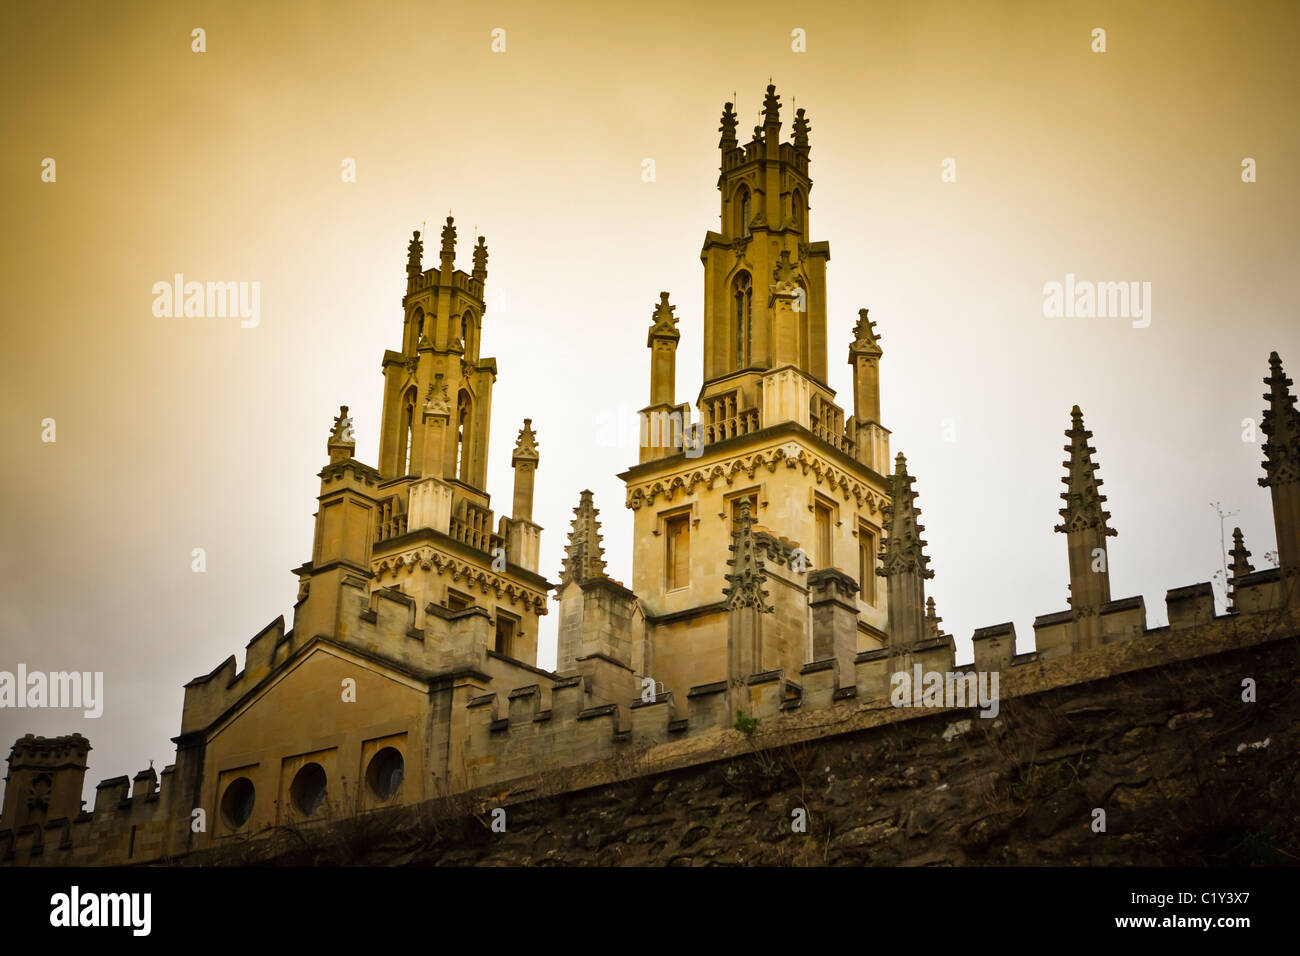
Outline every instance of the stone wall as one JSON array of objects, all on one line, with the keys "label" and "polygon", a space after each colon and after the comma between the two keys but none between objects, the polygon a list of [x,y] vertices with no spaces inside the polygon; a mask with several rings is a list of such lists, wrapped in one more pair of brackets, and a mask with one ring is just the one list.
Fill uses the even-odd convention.
[{"label": "stone wall", "polygon": [[[986,720],[973,711],[907,710],[864,706],[850,719],[821,714],[821,727],[789,721],[751,732],[723,731],[713,753],[679,754],[649,767],[650,753],[631,749],[615,760],[520,782],[512,788],[458,795],[417,807],[352,819],[187,858],[194,863],[525,865],[986,865],[1210,865],[1293,864],[1300,859],[1300,762],[1294,729],[1300,725],[1300,645],[1293,626],[1281,633],[1248,635],[1214,632],[1222,649],[1184,656],[1170,637],[1163,649],[1174,660],[1145,665],[1140,645],[1113,650],[1130,658],[1129,666],[1083,656],[1122,674],[1076,673],[1077,683],[1005,688],[998,717]],[[793,833],[793,812],[807,810],[807,833]],[[505,812],[505,832],[492,831],[495,808]],[[1254,681],[1255,703],[1243,701],[1243,681]],[[1191,644],[1211,639],[1211,631],[1187,633]],[[1105,811],[1105,833],[1094,832],[1097,809]],[[1064,661],[1016,668],[1028,672]]]}]

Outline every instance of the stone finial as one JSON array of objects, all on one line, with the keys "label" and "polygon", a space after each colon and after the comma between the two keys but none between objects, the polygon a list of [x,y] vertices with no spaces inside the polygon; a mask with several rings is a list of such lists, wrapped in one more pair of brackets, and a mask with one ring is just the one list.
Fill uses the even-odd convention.
[{"label": "stone finial", "polygon": [[767,604],[768,592],[764,587],[766,580],[766,571],[753,528],[755,522],[750,510],[749,498],[742,498],[739,503],[738,514],[732,530],[732,541],[729,547],[732,556],[726,563],[731,570],[724,576],[729,585],[724,588],[724,604],[730,610],[745,607],[755,608],[759,613],[773,613],[776,607]]},{"label": "stone finial", "polygon": [[1229,555],[1232,559],[1228,569],[1229,573],[1228,582],[1228,605],[1230,609],[1235,609],[1235,591],[1237,584],[1242,577],[1254,571],[1254,567],[1250,564],[1249,559],[1251,552],[1245,548],[1243,534],[1240,528],[1236,527],[1233,531],[1233,548],[1229,551]]},{"label": "stone finial", "polygon": [[536,435],[531,426],[532,418],[525,418],[523,425],[518,434],[512,458],[512,465],[524,460],[535,462],[539,461],[539,456]]},{"label": "stone finial", "polygon": [[434,381],[430,383],[427,392],[423,412],[424,419],[435,418],[441,418],[444,422],[449,421],[451,412],[451,402],[446,382],[443,373],[437,373]]},{"label": "stone finial", "polygon": [[795,119],[793,123],[793,133],[792,142],[795,148],[806,154],[809,152],[809,139],[810,125],[805,116],[805,111],[802,107],[796,110]]},{"label": "stone finial", "polygon": [[926,601],[925,628],[925,636],[928,638],[935,638],[940,636],[941,630],[939,626],[943,619],[937,615],[935,603],[933,598],[929,597]]},{"label": "stone finial", "polygon": [[407,273],[409,278],[418,277],[422,272],[422,261],[423,245],[420,232],[415,230],[408,245],[408,252]]},{"label": "stone finial", "polygon": [[352,419],[348,414],[348,406],[340,405],[340,415],[334,417],[333,424],[327,446],[327,451],[331,463],[352,458],[355,452],[355,439]]},{"label": "stone finial", "polygon": [[900,452],[896,457],[896,469],[890,480],[890,497],[884,508],[885,532],[879,556],[881,562],[876,574],[886,577],[910,573],[919,574],[921,578],[933,578],[934,572],[928,569],[929,558],[924,554],[925,540],[920,537],[925,528],[917,520],[922,512],[915,505],[917,494],[912,487],[915,478],[907,473],[905,456]]},{"label": "stone finial", "polygon": [[773,270],[773,277],[775,284],[775,291],[788,293],[796,291],[798,287],[797,280],[798,270],[796,264],[791,261],[791,250],[783,249]]},{"label": "stone finial", "polygon": [[780,124],[780,98],[776,91],[774,84],[769,83],[766,89],[764,101],[764,121],[765,125]]},{"label": "stone finial", "polygon": [[484,281],[487,275],[488,251],[485,242],[485,236],[479,236],[477,243],[473,251],[473,277]]},{"label": "stone finial", "polygon": [[560,580],[562,586],[572,581],[582,584],[597,578],[606,577],[606,572],[600,529],[600,523],[597,519],[599,512],[594,506],[593,495],[589,489],[580,493],[580,504],[573,509],[575,515],[566,548]]},{"label": "stone finial", "polygon": [[1261,428],[1267,439],[1263,445],[1265,477],[1258,479],[1259,486],[1278,487],[1300,482],[1300,414],[1296,408],[1296,398],[1289,390],[1294,381],[1285,374],[1279,354],[1274,350],[1270,355],[1270,375],[1263,380],[1270,390],[1262,397],[1269,403],[1262,416]]},{"label": "stone finial", "polygon": [[733,103],[727,102],[724,106],[719,130],[722,134],[719,143],[719,148],[723,150],[734,149],[737,145],[736,133],[737,129],[737,117],[734,111]]},{"label": "stone finial", "polygon": [[884,353],[879,345],[881,338],[876,329],[874,321],[869,319],[869,309],[863,308],[858,311],[858,320],[853,330],[854,339],[850,347],[850,354],[862,353],[879,357]]},{"label": "stone finial", "polygon": [[753,129],[753,134],[752,143],[761,143],[763,136],[763,125],[755,125]]},{"label": "stone finial", "polygon": [[441,232],[441,257],[444,262],[451,262],[454,258],[457,232],[452,215],[448,215],[444,226]]},{"label": "stone finial", "polygon": [[661,291],[659,300],[652,315],[652,325],[647,336],[647,347],[652,346],[654,338],[668,338],[676,340],[680,340],[680,333],[677,328],[678,320],[674,313],[676,308],[669,303],[669,292]]},{"label": "stone finial", "polygon": [[1067,475],[1060,480],[1067,485],[1067,491],[1060,495],[1067,505],[1058,512],[1065,521],[1055,526],[1054,531],[1068,534],[1090,528],[1098,529],[1104,536],[1117,536],[1117,531],[1107,525],[1110,514],[1101,507],[1107,499],[1098,491],[1103,481],[1096,477],[1096,466],[1091,457],[1097,451],[1087,443],[1094,433],[1085,429],[1081,410],[1076,404],[1072,410],[1072,427],[1064,433],[1071,443],[1063,448],[1071,457],[1061,465],[1067,469]]}]

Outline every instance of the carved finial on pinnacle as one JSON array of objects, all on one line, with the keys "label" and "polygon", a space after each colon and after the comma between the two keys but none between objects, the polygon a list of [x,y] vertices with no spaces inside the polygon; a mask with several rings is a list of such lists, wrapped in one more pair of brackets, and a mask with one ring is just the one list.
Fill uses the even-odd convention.
[{"label": "carved finial on pinnacle", "polygon": [[537,461],[539,457],[536,435],[531,426],[532,418],[525,418],[522,427],[518,433],[516,445],[513,454],[512,464],[522,459]]},{"label": "carved finial on pinnacle", "polygon": [[416,229],[408,245],[408,257],[407,268],[408,278],[418,277],[422,271],[422,259],[423,245],[420,232]]},{"label": "carved finial on pinnacle", "polygon": [[915,504],[917,494],[912,487],[915,477],[908,475],[905,456],[901,452],[896,455],[896,469],[890,480],[890,497],[884,508],[885,534],[880,553],[880,564],[876,573],[882,577],[916,572],[922,579],[934,577],[934,572],[928,569],[929,559],[923,552],[927,542],[920,536],[925,527],[917,521],[922,512]]},{"label": "carved finial on pinnacle", "polygon": [[477,243],[473,251],[473,276],[481,281],[485,279],[487,275],[488,251],[485,242],[485,236],[479,236]]},{"label": "carved finial on pinnacle", "polygon": [[1261,420],[1261,429],[1267,438],[1263,446],[1265,477],[1258,480],[1262,487],[1279,487],[1300,481],[1300,413],[1296,408],[1296,398],[1289,390],[1294,381],[1285,374],[1279,354],[1275,351],[1270,354],[1270,375],[1263,380],[1270,390],[1263,397],[1268,403]]},{"label": "carved finial on pinnacle", "polygon": [[1254,571],[1254,567],[1250,564],[1249,559],[1251,552],[1245,548],[1243,535],[1240,528],[1236,527],[1233,531],[1233,548],[1228,552],[1233,561],[1229,564],[1228,591],[1228,607],[1232,610],[1236,610],[1235,591],[1238,583],[1242,577]]},{"label": "carved finial on pinnacle", "polygon": [[937,615],[935,603],[933,598],[929,597],[926,601],[925,630],[925,636],[928,638],[935,638],[940,636],[941,631],[939,626],[943,619]]},{"label": "carved finial on pinnacle", "polygon": [[724,106],[719,130],[722,134],[719,143],[720,149],[725,150],[734,149],[737,145],[736,133],[737,129],[737,119],[732,102],[726,102]]},{"label": "carved finial on pinnacle", "polygon": [[1070,458],[1061,465],[1067,469],[1067,475],[1060,480],[1067,485],[1067,491],[1059,495],[1067,504],[1059,512],[1064,521],[1054,527],[1055,531],[1067,534],[1090,528],[1097,528],[1106,536],[1117,536],[1117,531],[1107,525],[1110,514],[1101,507],[1107,499],[1098,490],[1104,481],[1096,477],[1096,467],[1091,457],[1097,451],[1087,443],[1094,433],[1085,429],[1081,410],[1077,404],[1072,409],[1072,427],[1064,433],[1071,443],[1064,447]]},{"label": "carved finial on pinnacle", "polygon": [[725,606],[730,610],[745,607],[752,607],[760,613],[773,613],[776,607],[767,604],[768,592],[764,588],[767,578],[763,559],[758,548],[753,529],[755,522],[750,510],[750,502],[748,497],[740,499],[738,514],[732,530],[732,543],[728,546],[733,556],[726,561],[731,570],[725,576],[728,585],[723,590]]},{"label": "carved finial on pinnacle", "polygon": [[654,338],[661,338],[680,339],[680,333],[677,328],[678,320],[674,313],[676,308],[669,303],[670,293],[663,290],[652,315],[652,324],[648,334],[647,345],[652,346]]},{"label": "carved finial on pinnacle", "polygon": [[853,330],[854,339],[850,347],[850,354],[863,353],[870,354],[878,357],[884,354],[879,344],[881,338],[876,329],[874,321],[869,319],[869,309],[863,308],[858,311],[858,320]]},{"label": "carved finial on pinnacle", "polygon": [[796,265],[790,260],[791,252],[787,249],[783,249],[773,272],[773,276],[775,283],[775,292],[791,292],[797,290],[798,286],[796,279],[798,272]]},{"label": "carved finial on pinnacle", "polygon": [[348,414],[348,406],[342,405],[338,416],[334,417],[333,424],[327,446],[327,451],[331,463],[352,458],[355,452],[355,439],[352,419]]},{"label": "carved finial on pinnacle", "polygon": [[806,118],[804,108],[799,108],[796,112],[795,119],[793,123],[793,135],[792,142],[795,148],[805,154],[809,153],[809,139],[810,125]]},{"label": "carved finial on pinnacle", "polygon": [[591,490],[583,490],[580,495],[580,503],[574,510],[574,516],[560,576],[561,587],[573,580],[582,585],[594,579],[606,576],[600,530],[600,522],[596,519],[599,512],[594,506],[593,496]]},{"label": "carved finial on pinnacle", "polygon": [[445,421],[449,420],[451,411],[451,403],[446,382],[443,373],[437,373],[433,382],[429,383],[424,408],[424,418],[436,417],[441,418]]},{"label": "carved finial on pinnacle", "polygon": [[[441,232],[441,257],[444,262],[454,261],[455,247],[457,233],[453,217],[448,215],[444,226]],[[444,281],[448,281],[445,277]]]},{"label": "carved finial on pinnacle", "polygon": [[764,121],[766,125],[779,124],[780,120],[779,112],[780,110],[780,98],[776,91],[774,84],[769,83],[767,87],[764,102]]}]

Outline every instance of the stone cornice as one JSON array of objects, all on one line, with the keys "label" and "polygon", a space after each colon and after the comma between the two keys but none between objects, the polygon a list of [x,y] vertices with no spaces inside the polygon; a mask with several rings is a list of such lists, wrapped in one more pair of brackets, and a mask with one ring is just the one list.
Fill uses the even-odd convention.
[{"label": "stone cornice", "polygon": [[711,490],[719,480],[731,487],[739,475],[750,481],[762,468],[773,474],[778,467],[801,468],[804,474],[812,473],[818,485],[823,485],[872,514],[881,514],[887,499],[885,494],[833,462],[832,456],[813,449],[803,442],[791,440],[770,444],[766,447],[733,455],[705,464],[697,464],[638,481],[634,480],[635,469],[621,475],[627,483],[625,506],[635,511],[644,505],[651,505],[661,496],[670,503],[679,493],[692,494],[701,483]]},{"label": "stone cornice", "polygon": [[425,543],[398,550],[371,560],[371,569],[377,577],[387,573],[399,574],[404,571],[412,574],[418,569],[448,576],[455,582],[465,582],[470,589],[476,588],[483,594],[493,593],[498,598],[506,598],[511,604],[524,607],[539,615],[547,614],[547,591],[525,585],[504,575],[493,572],[450,552]]}]

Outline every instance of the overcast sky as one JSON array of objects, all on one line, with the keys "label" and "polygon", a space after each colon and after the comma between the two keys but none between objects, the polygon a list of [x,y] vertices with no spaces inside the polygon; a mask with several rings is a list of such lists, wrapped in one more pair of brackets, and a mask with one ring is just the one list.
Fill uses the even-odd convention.
[{"label": "overcast sky", "polygon": [[[1118,536],[1110,542],[1112,595],[1144,595],[1151,625],[1163,624],[1165,589],[1208,580],[1222,565],[1215,501],[1243,528],[1258,568],[1275,545],[1258,444],[1243,441],[1243,420],[1259,418],[1270,349],[1299,373],[1296,6],[1171,3],[535,4],[7,4],[0,14],[4,319],[0,563],[0,669],[104,671],[107,702],[98,720],[69,711],[0,710],[0,748],[25,732],[87,734],[94,746],[88,783],[172,761],[185,681],[210,671],[295,601],[293,569],[309,557],[318,480],[332,415],[350,405],[362,461],[376,462],[383,350],[400,347],[407,239],[428,222],[427,267],[436,263],[437,226],[451,209],[461,230],[457,267],[469,271],[473,235],[485,234],[491,255],[482,354],[497,357],[488,485],[499,514],[510,507],[510,453],[523,417],[532,417],[541,451],[534,517],[544,527],[541,570],[554,581],[578,492],[594,490],[612,576],[631,582],[631,518],[617,473],[636,461],[635,439],[609,442],[609,423],[648,401],[647,326],[660,289],[669,291],[681,322],[677,399],[694,401],[701,382],[702,238],[718,225],[718,122],[723,102],[736,98],[742,135],[755,125],[768,77],[777,84],[787,121],[802,106],[811,120],[811,238],[827,241],[831,384],[851,407],[847,348],[858,308],[869,307],[883,338],[882,416],[915,476],[935,577],[928,588],[965,661],[973,628],[1013,620],[1021,651],[1033,650],[1033,616],[1066,608],[1065,537],[1054,534],[1070,406],[1082,405]],[[260,282],[260,320],[155,318],[152,287],[178,273],[194,280]],[[1081,280],[1150,283],[1150,320],[1045,317],[1044,283]],[[554,666],[555,608],[544,625],[540,665]],[[192,549],[206,549],[207,572],[192,573]],[[191,52],[193,28],[206,30],[206,53]],[[41,442],[44,418],[55,418],[57,442]],[[1092,53],[1094,27],[1106,30],[1106,53]],[[41,181],[44,158],[55,159],[56,181]],[[806,53],[792,51],[793,30],[806,31]],[[1257,182],[1242,182],[1244,159],[1254,159]],[[493,29],[504,28],[505,52],[492,52]],[[356,183],[342,181],[344,160],[355,159]]]}]

